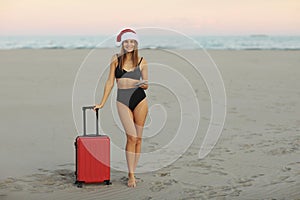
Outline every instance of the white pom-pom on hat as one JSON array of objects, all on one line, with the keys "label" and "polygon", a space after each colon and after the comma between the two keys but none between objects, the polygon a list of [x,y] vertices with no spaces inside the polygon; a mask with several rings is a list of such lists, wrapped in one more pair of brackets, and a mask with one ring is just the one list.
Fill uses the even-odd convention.
[{"label": "white pom-pom on hat", "polygon": [[121,46],[122,42],[126,40],[131,39],[136,40],[139,44],[139,40],[137,35],[135,31],[129,28],[125,28],[127,29],[124,29],[121,31],[120,32],[117,36],[116,41],[116,46],[119,46],[117,47]]}]

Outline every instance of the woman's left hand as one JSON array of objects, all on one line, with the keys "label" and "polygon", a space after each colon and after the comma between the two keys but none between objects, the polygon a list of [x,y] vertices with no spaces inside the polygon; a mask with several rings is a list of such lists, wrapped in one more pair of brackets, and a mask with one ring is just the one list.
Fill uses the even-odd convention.
[{"label": "woman's left hand", "polygon": [[145,84],[145,83],[139,86],[139,87],[145,90],[148,88],[148,84]]}]

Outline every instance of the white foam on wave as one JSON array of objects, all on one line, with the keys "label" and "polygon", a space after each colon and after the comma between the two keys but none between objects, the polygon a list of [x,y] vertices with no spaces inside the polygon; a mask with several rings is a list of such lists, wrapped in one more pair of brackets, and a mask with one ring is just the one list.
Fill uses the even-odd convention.
[{"label": "white foam on wave", "polygon": [[[114,48],[114,41],[104,43],[101,42],[110,37],[111,36],[0,36],[0,49],[76,49],[109,48]],[[196,41],[205,49],[231,49],[235,50],[250,49],[271,49],[286,50],[284,49],[296,50],[300,49],[300,36],[282,36],[251,35],[247,36],[190,36]],[[199,49],[198,45],[187,44],[180,38],[169,36],[144,36],[140,48],[160,49],[158,48],[167,49]],[[102,43],[101,46],[98,45]]]}]

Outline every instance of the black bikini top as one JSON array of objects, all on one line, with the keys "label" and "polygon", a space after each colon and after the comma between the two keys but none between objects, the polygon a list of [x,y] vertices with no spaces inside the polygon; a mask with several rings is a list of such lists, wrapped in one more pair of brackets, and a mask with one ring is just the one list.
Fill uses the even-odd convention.
[{"label": "black bikini top", "polygon": [[140,60],[138,64],[134,69],[135,70],[130,71],[122,70],[120,66],[119,65],[120,61],[119,63],[119,56],[118,58],[118,64],[115,71],[115,78],[129,78],[137,80],[140,80],[141,77],[140,64],[143,58],[143,56]]}]

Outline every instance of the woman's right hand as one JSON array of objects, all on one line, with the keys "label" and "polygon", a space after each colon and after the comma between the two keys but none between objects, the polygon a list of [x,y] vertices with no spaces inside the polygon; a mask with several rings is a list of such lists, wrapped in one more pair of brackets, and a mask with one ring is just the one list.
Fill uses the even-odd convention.
[{"label": "woman's right hand", "polygon": [[96,104],[93,110],[96,111],[96,109],[100,109],[104,106],[101,104]]}]

